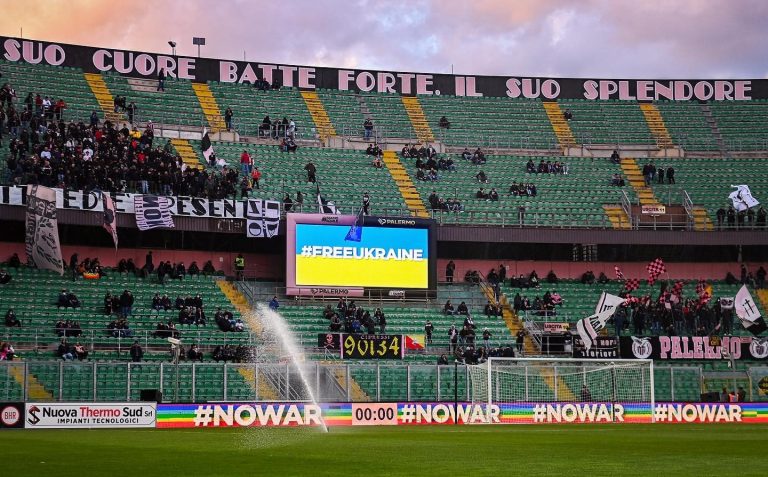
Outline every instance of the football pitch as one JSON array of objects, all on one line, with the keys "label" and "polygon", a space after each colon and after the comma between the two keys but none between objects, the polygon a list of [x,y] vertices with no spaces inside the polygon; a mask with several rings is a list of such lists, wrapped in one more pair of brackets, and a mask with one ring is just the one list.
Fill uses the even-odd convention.
[{"label": "football pitch", "polygon": [[422,476],[483,475],[500,476],[603,475],[607,476],[714,475],[725,473],[743,476],[768,474],[768,425],[538,425],[533,426],[463,426],[334,428],[327,434],[311,429],[281,428],[154,430],[46,430],[4,431],[0,433],[0,461],[4,475],[19,476],[67,475],[88,476],[130,475],[139,477],[158,476],[244,476],[265,475],[288,476],[353,476],[414,475]]}]

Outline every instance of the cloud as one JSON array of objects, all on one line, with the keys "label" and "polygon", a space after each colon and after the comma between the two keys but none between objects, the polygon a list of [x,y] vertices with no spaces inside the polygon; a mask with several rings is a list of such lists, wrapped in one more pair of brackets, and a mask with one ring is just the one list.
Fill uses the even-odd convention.
[{"label": "cloud", "polygon": [[15,37],[22,26],[25,37],[78,44],[166,52],[168,39],[178,42],[178,54],[197,55],[190,39],[194,36],[207,37],[207,44],[202,50],[204,56],[240,59],[244,55],[252,61],[432,72],[448,72],[453,64],[458,72],[470,74],[582,77],[764,77],[765,39],[768,28],[768,2],[761,0],[675,0],[583,0],[579,2],[564,0],[418,0],[374,1],[311,0],[278,2],[179,0],[155,0],[150,7],[123,11],[108,3],[80,0],[33,2],[26,0],[4,0],[0,32]]}]

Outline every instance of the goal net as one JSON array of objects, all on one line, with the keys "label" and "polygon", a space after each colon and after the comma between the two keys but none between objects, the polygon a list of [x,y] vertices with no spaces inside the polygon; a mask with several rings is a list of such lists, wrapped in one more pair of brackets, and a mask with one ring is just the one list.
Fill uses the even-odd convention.
[{"label": "goal net", "polygon": [[[652,360],[551,359],[547,358],[490,358],[486,363],[469,367],[472,402],[524,410],[528,408],[549,410],[552,405],[574,403],[578,408],[579,403],[618,404],[647,403],[652,410],[654,403],[653,368]],[[546,406],[515,406],[514,403],[540,403]]]}]

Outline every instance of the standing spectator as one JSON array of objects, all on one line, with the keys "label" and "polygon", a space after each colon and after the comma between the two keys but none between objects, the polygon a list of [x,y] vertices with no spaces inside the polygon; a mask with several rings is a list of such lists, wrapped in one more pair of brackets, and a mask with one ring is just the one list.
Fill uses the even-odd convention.
[{"label": "standing spectator", "polygon": [[363,195],[362,202],[363,215],[370,215],[370,198],[367,192],[366,191]]},{"label": "standing spectator", "polygon": [[158,73],[158,82],[157,91],[163,91],[164,93],[164,84],[167,76],[165,71],[164,69],[160,69]]},{"label": "standing spectator", "polygon": [[5,327],[22,327],[21,323],[18,319],[13,308],[9,308],[5,316]]},{"label": "standing spectator", "polygon": [[134,118],[137,111],[137,107],[133,101],[128,105],[128,106],[127,110],[130,124],[133,125],[134,123]]},{"label": "standing spectator", "polygon": [[426,344],[431,345],[432,343],[432,336],[434,329],[434,327],[430,320],[427,320],[424,327],[426,338]]},{"label": "standing spectator", "polygon": [[307,173],[307,182],[315,183],[316,181],[316,167],[311,160],[305,166],[304,168]]},{"label": "standing spectator", "polygon": [[283,200],[283,207],[285,211],[285,212],[289,212],[292,210],[293,206],[293,201],[289,194],[287,193],[286,193]]},{"label": "standing spectator", "polygon": [[260,185],[259,182],[261,178],[262,174],[259,170],[257,166],[254,166],[254,168],[251,174],[252,186],[256,189],[260,189]]},{"label": "standing spectator", "polygon": [[439,127],[443,129],[449,129],[450,127],[450,123],[446,117],[446,116],[443,115],[440,119],[439,122]]},{"label": "standing spectator", "polygon": [[253,165],[253,160],[250,154],[249,154],[245,149],[241,155],[240,161],[242,172],[246,176],[250,174],[252,165]]},{"label": "standing spectator", "polygon": [[674,168],[670,166],[670,167],[667,168],[666,173],[667,181],[669,185],[675,184],[675,178],[674,176],[675,172]]},{"label": "standing spectator", "polygon": [[121,315],[127,319],[132,313],[132,307],[134,302],[134,298],[131,292],[126,289],[120,297]]},{"label": "standing spectator", "polygon": [[446,281],[449,283],[453,283],[454,276],[455,270],[455,264],[451,259],[446,266]]},{"label": "standing spectator", "polygon": [[367,141],[371,138],[373,131],[373,124],[370,118],[366,118],[363,125],[364,127],[364,137]]},{"label": "standing spectator", "polygon": [[245,263],[245,259],[241,253],[235,258],[235,262],[236,278],[239,280],[243,280],[244,276]]},{"label": "standing spectator", "polygon": [[138,362],[142,361],[144,353],[142,348],[136,339],[130,348],[130,354],[132,362]]},{"label": "standing spectator", "polygon": [[231,107],[228,107],[225,112],[224,116],[226,128],[228,132],[231,130],[232,124],[233,112]]},{"label": "standing spectator", "polygon": [[523,328],[521,328],[516,335],[516,344],[517,354],[522,355],[524,348],[524,346],[525,332]]}]

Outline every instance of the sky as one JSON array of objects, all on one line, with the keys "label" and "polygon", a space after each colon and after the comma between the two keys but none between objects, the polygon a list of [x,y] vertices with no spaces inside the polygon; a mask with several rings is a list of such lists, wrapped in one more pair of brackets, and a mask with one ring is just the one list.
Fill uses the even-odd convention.
[{"label": "sky", "polygon": [[192,36],[206,37],[202,56],[264,62],[399,71],[467,74],[478,75],[631,78],[768,78],[768,0],[338,0],[151,0],[129,6],[101,0],[2,0],[3,14],[0,18],[0,34],[57,42],[133,50],[170,53],[169,40],[177,41],[177,54],[197,56]]}]

